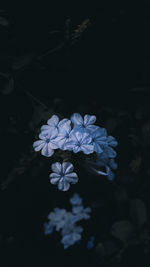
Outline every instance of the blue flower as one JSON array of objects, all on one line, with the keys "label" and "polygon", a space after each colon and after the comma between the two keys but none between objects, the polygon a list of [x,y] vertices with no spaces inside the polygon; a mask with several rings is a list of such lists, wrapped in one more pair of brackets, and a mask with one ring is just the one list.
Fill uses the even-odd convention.
[{"label": "blue flower", "polygon": [[93,131],[91,135],[92,137],[92,142],[94,147],[94,151],[98,153],[102,153],[104,148],[105,146],[106,148],[107,142],[107,133],[105,128],[101,128],[99,127],[94,131]]},{"label": "blue flower", "polygon": [[80,128],[85,129],[91,131],[95,130],[97,127],[96,125],[92,125],[94,124],[96,120],[96,116],[94,115],[90,116],[92,115],[85,115],[83,120],[82,116],[78,113],[74,113],[71,117],[71,121],[73,122],[74,126],[74,128]]},{"label": "blue flower", "polygon": [[92,140],[91,136],[87,133],[81,130],[82,131],[76,130],[72,130],[70,134],[70,136],[69,140],[66,144],[66,149],[71,150],[73,150],[74,153],[77,153],[81,151],[85,154],[88,154],[93,153],[94,149],[93,145],[92,144]]},{"label": "blue flower", "polygon": [[64,123],[59,126],[59,131],[58,135],[56,139],[56,141],[60,149],[65,150],[66,150],[66,146],[65,145],[69,140],[70,135],[71,131],[71,124],[70,126],[71,121],[68,121]]},{"label": "blue flower", "polygon": [[82,204],[82,200],[79,196],[78,194],[74,194],[72,198],[70,199],[70,203],[74,206],[80,206]]},{"label": "blue flower", "polygon": [[57,184],[59,190],[66,191],[70,188],[70,183],[74,184],[78,182],[78,178],[76,173],[74,172],[73,171],[74,167],[73,166],[70,162],[66,162],[62,163],[56,162],[57,163],[53,163],[51,168],[52,168],[53,173],[50,174],[50,182],[53,184]]},{"label": "blue flower", "polygon": [[47,122],[47,125],[43,125],[41,128],[41,132],[48,133],[53,129],[57,130],[57,134],[59,132],[59,128],[60,128],[66,123],[70,123],[70,120],[66,119],[66,118],[60,121],[59,120],[58,116],[57,115],[53,115]]},{"label": "blue flower", "polygon": [[54,153],[54,149],[57,149],[58,147],[56,143],[55,144],[55,139],[57,135],[57,131],[55,131],[54,129],[52,130],[47,134],[48,133],[41,133],[39,136],[39,137],[41,140],[36,141],[33,143],[33,147],[35,151],[40,151],[41,149],[41,154],[44,156],[49,157],[53,155]]}]

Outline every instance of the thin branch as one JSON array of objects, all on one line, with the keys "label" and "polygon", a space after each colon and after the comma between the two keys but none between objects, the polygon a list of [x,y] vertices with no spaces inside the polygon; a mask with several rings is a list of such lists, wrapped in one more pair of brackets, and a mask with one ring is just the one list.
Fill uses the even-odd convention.
[{"label": "thin branch", "polygon": [[24,89],[23,91],[24,91],[26,95],[27,95],[31,98],[37,103],[44,107],[44,108],[48,109],[48,106],[47,106],[42,102],[34,96],[28,91]]}]

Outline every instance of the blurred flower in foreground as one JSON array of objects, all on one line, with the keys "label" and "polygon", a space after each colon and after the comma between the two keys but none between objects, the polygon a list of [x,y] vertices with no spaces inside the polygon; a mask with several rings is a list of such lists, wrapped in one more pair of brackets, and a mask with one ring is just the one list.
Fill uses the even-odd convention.
[{"label": "blurred flower in foreground", "polygon": [[[83,228],[82,227],[77,225],[77,221],[78,222],[84,219],[90,219],[90,214],[91,210],[89,207],[85,208],[84,208],[82,204],[82,199],[77,194],[73,194],[75,195],[70,199],[70,203],[72,204],[72,212],[69,212],[64,209],[55,208],[54,211],[49,213],[48,217],[49,221],[46,223],[44,223],[44,231],[45,235],[51,234],[54,230],[62,232],[61,233],[61,243],[63,244],[64,248],[65,249],[66,249],[71,246],[80,241],[82,237],[81,234],[83,232]],[[76,211],[74,210],[76,207]]]},{"label": "blurred flower in foreground", "polygon": [[71,197],[70,202],[72,205],[79,206],[82,204],[82,200],[79,196],[78,194],[74,194],[72,198]]}]

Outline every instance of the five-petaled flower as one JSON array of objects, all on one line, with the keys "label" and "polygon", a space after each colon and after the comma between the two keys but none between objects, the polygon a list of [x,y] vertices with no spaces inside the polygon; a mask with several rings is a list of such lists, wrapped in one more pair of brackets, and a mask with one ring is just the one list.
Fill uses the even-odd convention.
[{"label": "five-petaled flower", "polygon": [[53,184],[57,184],[59,190],[66,191],[70,188],[70,183],[72,184],[76,184],[78,181],[78,177],[76,173],[74,172],[73,171],[74,168],[72,163],[68,162],[63,162],[62,164],[58,162],[54,163],[53,163],[51,167],[53,172],[53,173],[50,174],[50,182]]},{"label": "five-petaled flower", "polygon": [[72,130],[71,134],[70,132],[70,137],[68,142],[66,142],[66,148],[69,150],[73,150],[74,153],[77,153],[81,151],[85,154],[89,154],[94,152],[94,148],[92,144],[92,139],[89,133],[86,132],[82,130],[78,130],[78,129],[76,130]]},{"label": "five-petaled flower", "polygon": [[70,200],[71,205],[72,203],[72,212],[68,211],[64,210],[66,209],[55,208],[54,211],[50,212],[48,216],[49,221],[45,223],[44,224],[44,231],[46,235],[51,234],[54,230],[59,231],[60,231],[61,235],[61,243],[63,244],[64,248],[65,249],[79,242],[82,237],[81,234],[83,232],[83,228],[82,227],[77,225],[78,221],[90,219],[90,215],[91,209],[90,207],[84,208],[83,204],[82,203],[82,198],[80,198],[78,194],[74,194],[74,195]]},{"label": "five-petaled flower", "polygon": [[48,133],[42,132],[44,133],[39,134],[39,138],[42,140],[35,141],[33,144],[33,147],[35,151],[40,151],[41,149],[41,154],[44,156],[49,157],[53,155],[54,153],[54,149],[57,149],[58,147],[55,141],[55,139],[57,135],[57,131],[54,129],[53,129]]}]

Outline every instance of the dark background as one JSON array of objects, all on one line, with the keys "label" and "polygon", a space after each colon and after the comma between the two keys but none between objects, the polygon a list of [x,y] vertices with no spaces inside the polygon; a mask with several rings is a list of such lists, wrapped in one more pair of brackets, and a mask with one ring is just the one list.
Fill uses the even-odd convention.
[{"label": "dark background", "polygon": [[[17,8],[13,5],[6,9],[0,8],[0,78],[1,154],[2,158],[1,173],[1,201],[2,205],[0,242],[4,251],[0,266],[42,266],[63,264],[69,266],[78,264],[92,266],[106,265],[117,266],[129,266],[135,264],[146,266],[149,260],[150,238],[149,209],[150,205],[149,192],[150,187],[149,178],[150,173],[148,161],[150,155],[149,151],[150,139],[150,110],[149,106],[150,96],[150,43],[149,39],[150,25],[150,2],[145,0],[138,3],[133,1],[111,1],[103,2],[98,6],[93,4],[83,6],[75,4],[66,5],[58,3],[46,5],[42,4],[29,5],[21,3]],[[116,137],[119,142],[117,159],[118,165],[115,183],[110,183],[102,178],[98,179],[82,170],[78,170],[82,179],[80,183],[65,193],[61,192],[49,184],[48,176],[50,171],[50,162],[32,150],[32,144],[37,137],[39,129],[52,114],[58,113],[64,116],[70,116],[74,111],[83,114],[96,114],[99,125],[105,126],[109,133]],[[60,236],[55,234],[45,237],[43,233],[43,224],[46,220],[47,215],[55,206],[69,209],[69,199],[74,192],[79,192],[86,206],[91,206],[93,217],[83,225],[86,230],[81,244],[64,251],[60,243]],[[112,225],[119,221],[127,221],[131,223],[134,229],[134,234],[130,236],[128,225],[120,226],[119,234],[111,234]],[[85,247],[91,234],[95,236],[95,247],[90,251]],[[124,233],[127,247],[124,249]]]}]

